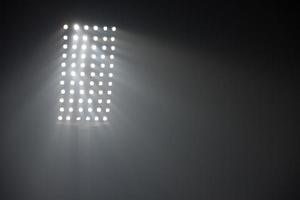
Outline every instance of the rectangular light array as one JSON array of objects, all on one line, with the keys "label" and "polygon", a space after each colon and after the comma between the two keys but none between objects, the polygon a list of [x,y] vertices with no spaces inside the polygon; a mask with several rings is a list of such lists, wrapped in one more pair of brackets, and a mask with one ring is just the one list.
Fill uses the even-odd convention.
[{"label": "rectangular light array", "polygon": [[87,25],[82,26],[75,24],[72,26],[64,25],[63,28],[64,32],[63,36],[62,55],[62,60],[60,64],[59,97],[59,108],[58,121],[65,122],[107,122],[111,107],[110,109],[112,89],[111,91],[113,76],[112,70],[114,66],[115,37],[116,27],[105,27],[94,26],[90,27]]}]

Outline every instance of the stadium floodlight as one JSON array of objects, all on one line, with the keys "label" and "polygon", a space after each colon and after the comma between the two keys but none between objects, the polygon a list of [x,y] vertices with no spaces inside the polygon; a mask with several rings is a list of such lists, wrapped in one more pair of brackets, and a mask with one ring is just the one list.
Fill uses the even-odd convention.
[{"label": "stadium floodlight", "polygon": [[112,91],[113,71],[115,56],[113,52],[116,48],[114,43],[116,35],[116,26],[111,26],[85,25],[75,24],[71,25],[65,24],[63,27],[64,32],[62,36],[64,43],[62,46],[62,60],[59,64],[60,68],[58,103],[59,102],[57,119],[60,123],[67,124],[71,123],[84,124],[107,122],[111,113],[112,95]]}]

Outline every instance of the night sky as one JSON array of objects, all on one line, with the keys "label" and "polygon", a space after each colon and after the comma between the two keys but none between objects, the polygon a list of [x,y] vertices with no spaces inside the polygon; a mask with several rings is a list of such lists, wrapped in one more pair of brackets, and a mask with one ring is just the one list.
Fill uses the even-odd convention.
[{"label": "night sky", "polygon": [[[299,144],[298,117],[299,85],[295,83],[299,76],[299,57],[296,53],[299,41],[299,23],[297,19],[298,9],[287,1],[283,4],[261,4],[254,2],[246,4],[215,2],[197,4],[185,1],[178,3],[147,2],[133,3],[110,1],[100,1],[79,3],[65,2],[50,3],[29,1],[23,3],[8,1],[0,3],[1,36],[0,43],[0,92],[1,119],[0,134],[0,200],[29,200],[169,200],[179,199],[236,200],[299,199]],[[111,117],[107,126],[66,126],[57,124],[58,64],[61,48],[61,27],[66,23],[113,25],[118,27],[117,62],[113,91]]]}]

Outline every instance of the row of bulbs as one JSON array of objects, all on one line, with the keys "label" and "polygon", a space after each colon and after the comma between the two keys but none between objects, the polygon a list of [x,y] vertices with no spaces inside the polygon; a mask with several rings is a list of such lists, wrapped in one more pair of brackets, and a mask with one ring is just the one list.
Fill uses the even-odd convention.
[{"label": "row of bulbs", "polygon": [[[86,59],[87,57],[88,56],[84,53],[83,52],[80,56],[81,59]],[[96,54],[92,54],[91,57],[91,58],[95,60],[96,58],[97,60],[97,56]],[[100,57],[103,61],[106,57],[106,56],[105,54],[101,54]],[[115,57],[113,54],[110,54],[109,57],[109,59],[113,60]],[[74,60],[77,56],[77,54],[73,53],[72,55],[71,53],[71,56]],[[67,58],[67,54],[63,54],[63,58]],[[68,46],[64,47],[64,48],[68,48],[66,47]]]},{"label": "row of bulbs", "polygon": [[[78,103],[82,104],[84,103],[84,99],[83,98],[79,98],[78,101]],[[87,102],[89,103],[87,104],[92,104],[93,102],[94,101],[90,98],[88,98]],[[62,103],[66,102],[65,101],[65,99],[63,98],[59,98],[59,102]],[[71,98],[67,101],[72,104],[73,102],[74,104],[74,99],[72,98]],[[101,103],[102,105],[103,101],[102,99],[98,99],[97,101],[100,105]],[[108,98],[106,101],[107,104],[110,104],[111,102],[110,98],[109,100]]]},{"label": "row of bulbs", "polygon": [[[78,24],[74,24],[73,27],[73,29],[77,31],[81,29],[81,28]],[[99,26],[95,25],[91,28],[91,29],[95,31],[96,31],[100,30]],[[90,30],[90,27],[88,25],[84,25],[83,28],[83,30]],[[69,28],[69,25],[65,24],[64,26],[63,24],[63,29],[66,30]],[[116,27],[114,26],[112,26],[111,29],[111,31],[115,32],[116,31]],[[103,31],[108,31],[108,27],[107,26],[103,26]]]},{"label": "row of bulbs", "polygon": [[[91,89],[89,91],[88,89],[88,93],[91,95],[94,95],[95,93],[95,91]],[[83,95],[84,93],[85,95],[85,90],[81,89],[79,90],[79,94]],[[72,89],[68,92],[73,95],[75,94],[75,90],[73,89]],[[66,94],[66,90],[65,89],[61,89],[60,92],[62,94]],[[103,90],[99,90],[98,93],[99,95],[103,95]]]},{"label": "row of bulbs", "polygon": [[[87,46],[86,44],[82,44],[81,47],[82,50],[87,50]],[[91,49],[95,51],[97,50],[97,46],[95,45],[91,45]],[[107,50],[107,46],[106,45],[102,45],[102,47],[101,47],[103,51]],[[75,50],[79,47],[75,44],[73,44],[72,47],[73,50]],[[115,51],[116,47],[115,49],[115,46],[111,45],[113,46],[110,47],[111,51]],[[66,45],[65,43],[63,46],[64,49],[67,49],[68,47],[67,43]]]},{"label": "row of bulbs", "polygon": [[[65,112],[65,108],[64,107],[60,107],[59,111],[61,112]],[[78,112],[82,113],[84,110],[82,107],[79,107],[78,110]],[[93,112],[93,109],[90,107],[87,109],[89,113]],[[96,110],[98,113],[102,111],[103,110],[99,107],[97,108],[96,109]],[[71,106],[68,110],[69,112],[73,112],[74,110]],[[110,108],[106,108],[105,111],[107,113],[111,112],[110,111]]]},{"label": "row of bulbs", "polygon": [[[79,36],[75,34],[74,36],[73,34],[73,39],[74,41],[78,41],[79,40]],[[83,35],[82,38],[83,41],[87,41],[88,40],[88,36],[87,35]],[[93,36],[93,40],[95,41],[99,41],[99,37],[97,36]],[[106,42],[107,40],[108,42],[108,38],[109,37],[106,36],[102,37],[102,40]],[[115,41],[115,37],[111,36],[113,37],[110,37],[110,41],[114,42]],[[66,35],[64,35],[63,38],[64,40],[68,40],[68,36]]]},{"label": "row of bulbs", "polygon": [[[70,74],[72,77],[76,76],[77,74],[75,71],[71,71]],[[83,77],[86,75],[85,72],[83,72],[83,71],[79,73],[80,76]],[[61,74],[62,76],[66,76],[67,74],[67,72],[66,71],[62,71]],[[92,77],[96,77],[96,73],[95,72],[91,72],[90,75]],[[104,73],[102,72],[100,72],[99,75],[99,77],[104,77]],[[112,78],[113,77],[113,73],[108,73],[108,77]]]},{"label": "row of bulbs", "polygon": [[[63,68],[67,66],[66,62],[62,62],[61,64],[61,68],[62,66]],[[86,64],[85,63],[81,63],[80,66],[81,68],[85,68],[86,66]],[[96,66],[96,64],[95,63],[91,63],[90,66],[91,68],[95,68]],[[72,62],[71,65],[72,68],[75,68],[76,67],[76,63],[74,62]],[[101,63],[100,66],[101,68],[105,68],[105,64],[103,63]],[[111,63],[110,65],[109,63],[109,68],[111,68],[111,70],[114,66],[115,65]]]},{"label": "row of bulbs", "polygon": [[[93,119],[89,116],[86,116],[85,119],[87,121],[89,121]],[[65,120],[66,119],[68,121],[72,120],[71,119],[71,116],[66,116]],[[95,121],[99,121],[100,118],[97,116],[95,116],[94,119]],[[103,116],[102,119],[103,121],[107,121],[108,118],[105,116]],[[63,118],[62,116],[58,116],[58,120],[60,121],[64,119]],[[80,117],[76,117],[77,122],[78,121],[82,120],[82,118]]]}]

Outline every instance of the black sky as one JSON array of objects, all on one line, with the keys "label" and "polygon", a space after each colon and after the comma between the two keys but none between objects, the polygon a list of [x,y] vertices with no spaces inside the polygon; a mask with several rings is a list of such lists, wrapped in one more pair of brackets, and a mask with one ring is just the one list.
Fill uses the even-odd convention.
[{"label": "black sky", "polygon": [[[283,4],[265,4],[253,2],[244,5],[234,2],[191,3],[186,1],[175,3],[150,2],[146,3],[134,3],[110,1],[99,1],[79,3],[71,2],[50,3],[29,1],[22,2],[0,2],[1,36],[1,76],[0,178],[1,190],[0,199],[44,200],[109,199],[152,199],[229,199],[299,199],[299,141],[297,121],[299,96],[299,88],[297,84],[299,60],[296,51],[298,47],[299,26],[296,7],[287,1]],[[111,125],[104,127],[64,127],[56,125],[56,66],[59,53],[59,31],[64,23],[76,23],[117,25],[119,31],[119,65],[114,92]]]}]

